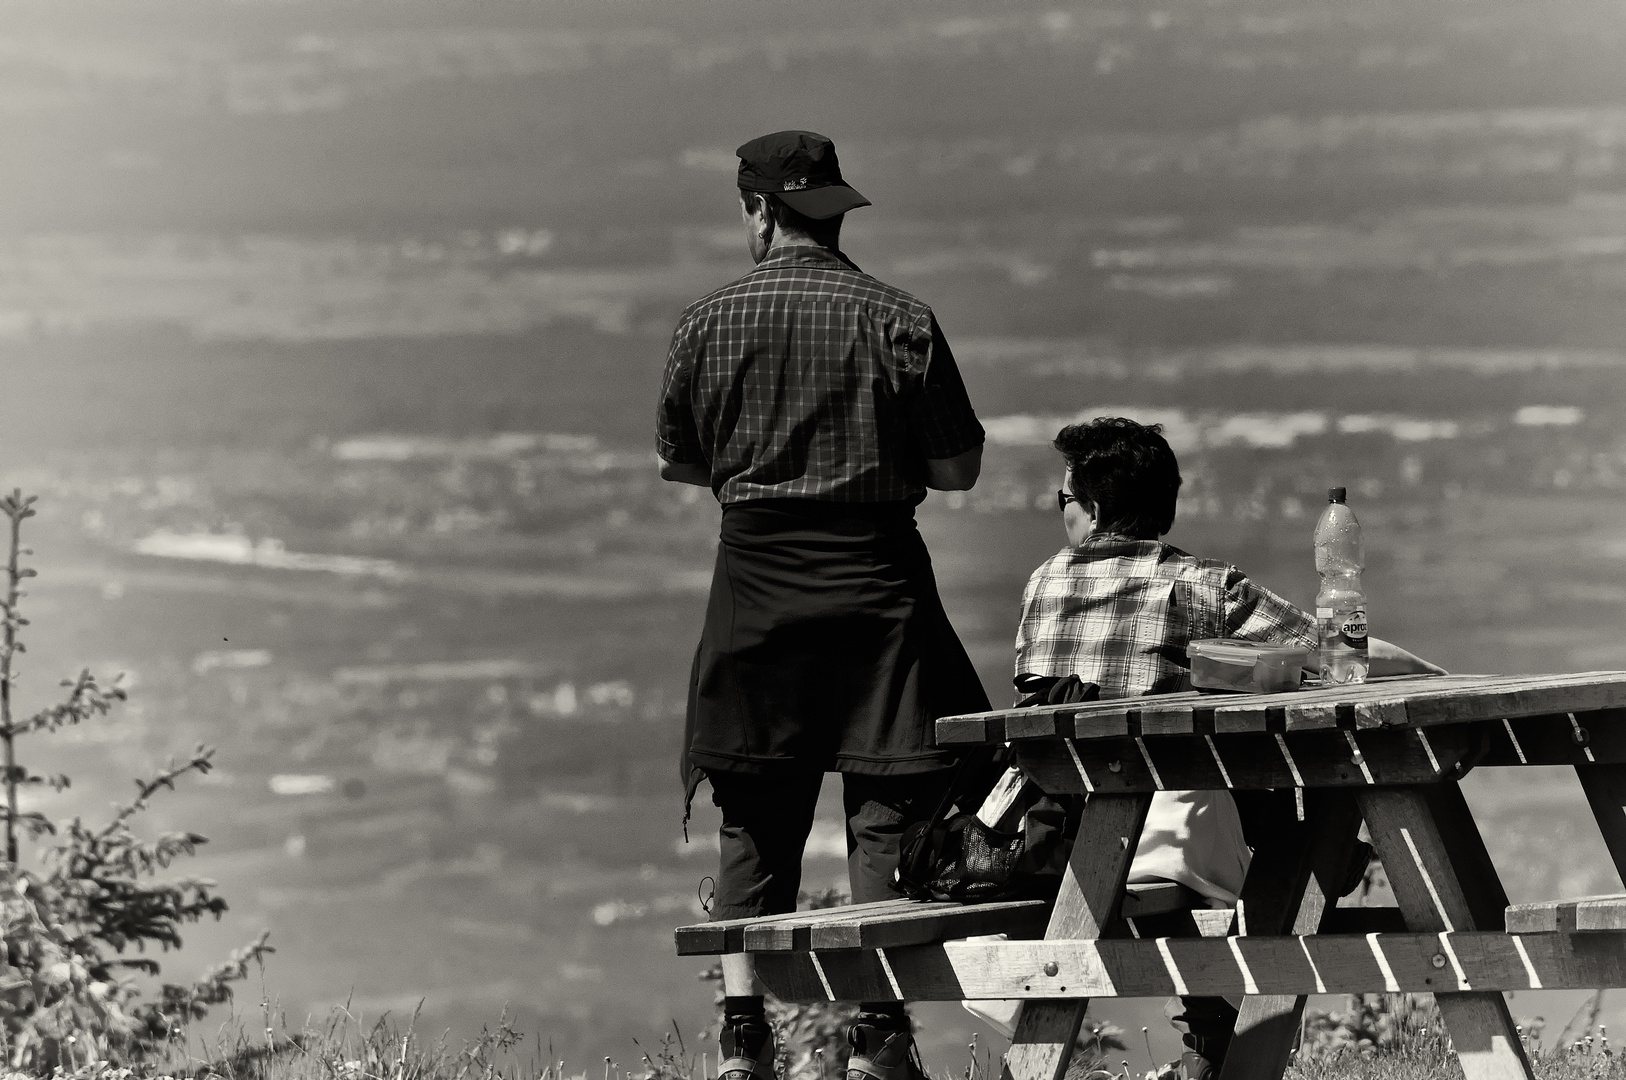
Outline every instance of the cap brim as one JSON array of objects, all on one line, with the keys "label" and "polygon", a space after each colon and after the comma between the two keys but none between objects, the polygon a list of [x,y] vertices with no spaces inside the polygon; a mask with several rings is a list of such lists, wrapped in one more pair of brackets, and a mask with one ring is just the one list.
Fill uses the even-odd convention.
[{"label": "cap brim", "polygon": [[825,187],[796,191],[775,192],[778,198],[792,209],[806,217],[818,220],[827,219],[856,208],[872,204],[857,191],[844,185],[834,185]]}]

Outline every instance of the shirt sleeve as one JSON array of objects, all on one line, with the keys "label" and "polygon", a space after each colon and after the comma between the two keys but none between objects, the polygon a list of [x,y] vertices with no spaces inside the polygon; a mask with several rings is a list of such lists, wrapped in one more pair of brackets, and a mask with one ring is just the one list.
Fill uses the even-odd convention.
[{"label": "shirt sleeve", "polygon": [[1024,588],[1015,645],[1016,657],[1016,675],[1024,672],[1023,665],[1029,658],[1034,647],[1037,630],[1037,616],[1033,609],[1039,572],[1037,569],[1030,577]]},{"label": "shirt sleeve", "polygon": [[1319,646],[1318,627],[1311,616],[1268,589],[1253,582],[1233,566],[1227,574],[1223,614],[1224,636],[1253,641],[1298,645],[1314,649]]},{"label": "shirt sleeve", "polygon": [[689,342],[688,321],[684,319],[674,333],[666,363],[656,419],[657,451],[662,460],[676,464],[707,464],[708,460],[704,452],[692,408],[690,393],[695,357]]},{"label": "shirt sleeve", "polygon": [[924,458],[934,460],[953,458],[984,443],[984,430],[976,416],[954,357],[934,315],[928,312],[929,332],[922,385],[907,408],[911,439]]}]

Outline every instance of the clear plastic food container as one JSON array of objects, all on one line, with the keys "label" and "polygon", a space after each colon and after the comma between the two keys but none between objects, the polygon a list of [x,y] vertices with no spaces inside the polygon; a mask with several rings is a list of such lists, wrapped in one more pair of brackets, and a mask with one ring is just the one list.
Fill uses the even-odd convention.
[{"label": "clear plastic food container", "polygon": [[1301,646],[1272,644],[1230,639],[1206,639],[1188,643],[1187,654],[1191,662],[1191,682],[1198,689],[1256,693],[1272,693],[1299,689],[1302,668],[1309,663],[1313,650]]}]

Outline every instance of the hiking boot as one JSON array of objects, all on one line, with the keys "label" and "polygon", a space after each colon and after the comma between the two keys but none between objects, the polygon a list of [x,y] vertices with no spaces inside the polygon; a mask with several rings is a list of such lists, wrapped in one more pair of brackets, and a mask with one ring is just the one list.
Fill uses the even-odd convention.
[{"label": "hiking boot", "polygon": [[733,1018],[725,1019],[719,1038],[720,1058],[717,1080],[778,1080],[774,1068],[776,1049],[772,1030],[763,1016],[745,1019]]},{"label": "hiking boot", "polygon": [[1196,1051],[1186,1050],[1180,1058],[1166,1064],[1156,1073],[1156,1080],[1218,1080],[1220,1072],[1219,1064],[1211,1061]]},{"label": "hiking boot", "polygon": [[852,1051],[847,1067],[846,1080],[927,1080],[910,1029],[906,1026],[899,1028],[882,1027],[866,1023],[855,1023],[849,1028],[848,1036]]}]

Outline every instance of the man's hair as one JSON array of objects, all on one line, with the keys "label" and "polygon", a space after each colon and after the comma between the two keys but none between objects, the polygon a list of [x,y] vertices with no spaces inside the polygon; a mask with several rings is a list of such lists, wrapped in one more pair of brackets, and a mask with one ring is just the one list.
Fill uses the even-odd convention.
[{"label": "man's hair", "polygon": [[1074,496],[1095,503],[1098,528],[1140,539],[1154,539],[1168,532],[1174,521],[1177,494],[1182,481],[1175,455],[1161,433],[1161,425],[1142,425],[1126,418],[1100,417],[1086,424],[1073,424],[1062,429],[1053,444],[1065,459]]},{"label": "man's hair", "polygon": [[821,246],[833,249],[839,248],[839,236],[845,213],[826,219],[810,218],[793,209],[771,192],[749,192],[742,189],[739,194],[743,202],[753,195],[759,195],[766,201],[770,215],[779,229],[804,234]]}]

